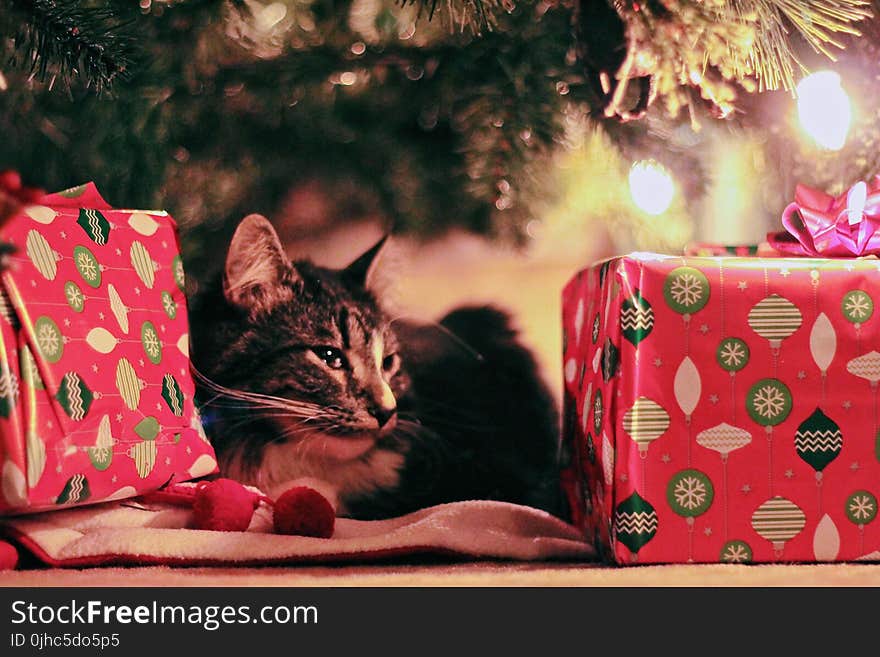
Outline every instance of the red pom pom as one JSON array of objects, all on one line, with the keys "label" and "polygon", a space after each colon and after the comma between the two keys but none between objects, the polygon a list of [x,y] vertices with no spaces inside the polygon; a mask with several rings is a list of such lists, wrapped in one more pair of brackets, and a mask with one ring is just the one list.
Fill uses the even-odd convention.
[{"label": "red pom pom", "polygon": [[329,538],[333,535],[335,522],[335,511],[329,501],[320,492],[305,486],[298,486],[288,490],[277,499],[274,505],[274,526],[276,533],[282,534],[297,535],[321,538]]},{"label": "red pom pom", "polygon": [[254,512],[260,501],[259,495],[246,489],[242,484],[233,480],[221,478],[204,484],[196,493],[193,505],[193,528],[218,531],[245,531],[248,527]]},{"label": "red pom pom", "polygon": [[11,544],[5,541],[0,540],[0,571],[5,570],[13,570],[16,568],[18,561],[18,553],[15,547]]}]

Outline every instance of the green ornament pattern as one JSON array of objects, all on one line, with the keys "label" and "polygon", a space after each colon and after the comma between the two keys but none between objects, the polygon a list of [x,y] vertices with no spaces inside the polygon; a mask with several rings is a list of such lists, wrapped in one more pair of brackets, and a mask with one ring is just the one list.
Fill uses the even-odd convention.
[{"label": "green ornament pattern", "polygon": [[62,358],[64,347],[64,341],[60,330],[55,322],[49,316],[41,316],[35,321],[34,328],[36,345],[40,353],[45,360],[50,363],[56,363]]},{"label": "green ornament pattern", "polygon": [[92,209],[80,209],[77,223],[84,231],[89,238],[99,245],[105,245],[108,240],[111,227],[109,222],[99,211]]},{"label": "green ornament pattern", "polygon": [[4,367],[0,376],[0,417],[9,418],[13,410],[16,406],[19,393],[19,384],[14,372]]},{"label": "green ornament pattern", "polygon": [[693,518],[703,514],[709,509],[714,498],[714,488],[708,476],[699,470],[687,469],[677,473],[671,478],[667,487],[667,500],[671,508],[677,515],[687,518]]},{"label": "green ornament pattern", "polygon": [[100,422],[97,434],[95,445],[87,448],[87,453],[94,468],[99,471],[103,471],[109,468],[112,462],[113,456],[113,441],[109,416],[105,415]]},{"label": "green ornament pattern", "polygon": [[586,439],[586,445],[587,457],[589,461],[594,466],[596,462],[596,451],[595,446],[592,435],[588,433]]},{"label": "green ornament pattern", "polygon": [[845,505],[845,512],[848,519],[856,525],[863,526],[871,522],[876,518],[878,510],[878,502],[876,496],[869,491],[865,490],[858,490],[851,494],[847,499]]},{"label": "green ornament pattern", "polygon": [[795,448],[797,455],[819,473],[840,454],[843,444],[843,437],[839,426],[821,410],[818,406],[811,415],[798,426],[795,435]]},{"label": "green ornament pattern", "polygon": [[179,385],[173,375],[169,374],[164,375],[162,389],[162,397],[175,416],[182,417],[184,413],[184,395]]},{"label": "green ornament pattern", "polygon": [[29,347],[25,344],[20,351],[20,364],[22,376],[22,380],[27,387],[36,390],[44,390],[45,387],[41,378],[36,361]]},{"label": "green ornament pattern", "polygon": [[85,297],[80,287],[74,281],[66,281],[64,288],[65,297],[69,306],[75,312],[80,313],[84,310]]},{"label": "green ornament pattern", "polygon": [[595,432],[597,435],[601,433],[604,414],[603,400],[601,390],[597,388],[593,402],[593,425]]},{"label": "green ornament pattern", "polygon": [[185,292],[185,274],[183,264],[181,257],[178,255],[172,259],[172,270],[175,282],[181,292]]},{"label": "green ornament pattern", "polygon": [[151,322],[147,321],[143,323],[141,330],[141,340],[144,351],[147,357],[153,365],[158,365],[162,359],[162,344],[154,325]]},{"label": "green ornament pattern", "polygon": [[766,427],[778,425],[786,419],[791,412],[793,400],[790,390],[782,381],[772,378],[767,378],[757,382],[751,387],[746,396],[746,409],[751,418],[760,425]]},{"label": "green ornament pattern", "polygon": [[129,455],[134,461],[137,472],[140,478],[146,478],[152,471],[155,465],[157,450],[157,443],[153,440],[146,440],[132,446],[130,450]]},{"label": "green ornament pattern", "polygon": [[637,288],[631,296],[622,302],[620,318],[622,334],[633,346],[637,346],[642,341],[650,335],[654,325],[654,313],[650,303],[641,296],[641,292]]},{"label": "green ornament pattern", "polygon": [[737,563],[744,564],[751,563],[753,558],[753,553],[749,544],[741,540],[732,540],[725,543],[721,550],[720,561],[724,563]]},{"label": "green ornament pattern", "polygon": [[619,363],[619,350],[609,338],[606,339],[602,352],[601,368],[603,380],[607,383],[616,375]]},{"label": "green ornament pattern", "polygon": [[95,288],[100,287],[102,277],[100,265],[97,259],[89,249],[83,246],[76,246],[73,251],[74,263],[77,270],[82,278],[90,287]]},{"label": "green ornament pattern", "polygon": [[653,506],[636,492],[631,495],[616,508],[614,523],[617,539],[635,554],[657,534],[659,521],[658,516]]},{"label": "green ornament pattern", "polygon": [[689,315],[699,311],[708,303],[710,295],[710,284],[705,274],[696,268],[684,266],[672,270],[666,277],[664,284],[664,297],[668,306],[678,314]]},{"label": "green ornament pattern", "polygon": [[82,474],[75,474],[66,482],[61,492],[56,500],[56,504],[76,504],[88,500],[91,495],[89,484],[87,478]]},{"label": "green ornament pattern", "polygon": [[160,425],[157,419],[152,416],[148,416],[135,425],[134,430],[137,435],[144,441],[154,441],[160,432]]},{"label": "green ornament pattern", "polygon": [[596,313],[593,323],[592,328],[591,335],[592,343],[596,344],[599,338],[600,332],[600,326],[601,322],[599,313]]},{"label": "green ornament pattern", "polygon": [[873,301],[867,293],[861,290],[853,290],[845,294],[841,302],[841,310],[844,317],[850,322],[858,326],[870,319],[873,313],[874,307]]},{"label": "green ornament pattern", "polygon": [[161,294],[163,310],[164,310],[169,319],[175,319],[177,312],[177,304],[169,292],[163,291]]},{"label": "green ornament pattern", "polygon": [[76,372],[68,372],[62,378],[56,398],[64,411],[73,420],[80,421],[87,415],[95,396]]},{"label": "green ornament pattern", "polygon": [[760,336],[768,340],[774,348],[778,347],[782,340],[792,335],[802,325],[803,319],[801,312],[791,301],[776,294],[772,294],[757,303],[750,311],[748,315],[749,326]]},{"label": "green ornament pattern", "polygon": [[750,357],[750,350],[746,342],[741,339],[734,337],[728,337],[721,341],[716,352],[716,359],[720,367],[726,371],[733,373],[740,371],[748,364]]}]

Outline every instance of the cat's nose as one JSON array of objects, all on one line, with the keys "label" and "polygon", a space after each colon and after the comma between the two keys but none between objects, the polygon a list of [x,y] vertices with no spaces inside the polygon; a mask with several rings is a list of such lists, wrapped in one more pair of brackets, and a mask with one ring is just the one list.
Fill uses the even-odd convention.
[{"label": "cat's nose", "polygon": [[378,408],[372,411],[371,414],[377,420],[379,429],[386,427],[396,416],[397,412],[396,406],[389,408]]}]

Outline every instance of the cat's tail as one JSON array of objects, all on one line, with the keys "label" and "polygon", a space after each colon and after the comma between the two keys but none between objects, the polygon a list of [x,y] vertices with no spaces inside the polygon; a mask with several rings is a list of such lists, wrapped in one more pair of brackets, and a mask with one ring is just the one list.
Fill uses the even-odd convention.
[{"label": "cat's tail", "polygon": [[460,341],[462,347],[470,350],[481,357],[496,350],[499,346],[510,347],[517,341],[518,332],[513,326],[511,316],[505,311],[490,305],[481,306],[463,306],[455,309],[442,318],[439,323],[449,334],[454,339]]}]

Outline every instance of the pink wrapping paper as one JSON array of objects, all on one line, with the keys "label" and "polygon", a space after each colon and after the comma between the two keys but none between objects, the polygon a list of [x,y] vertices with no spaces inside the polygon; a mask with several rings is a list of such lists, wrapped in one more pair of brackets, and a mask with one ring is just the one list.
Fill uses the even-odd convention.
[{"label": "pink wrapping paper", "polygon": [[880,298],[880,261],[873,259],[840,260],[795,258],[681,257],[636,253],[585,269],[569,282],[563,293],[565,406],[563,481],[575,520],[610,561],[618,563],[837,561],[880,558],[880,520],[876,518],[880,484],[880,438],[878,434],[878,382],[880,378],[880,320],[873,303]]},{"label": "pink wrapping paper", "polygon": [[164,212],[111,209],[91,184],[45,197],[3,224],[0,239],[17,247],[2,275],[0,334],[0,513],[19,513],[130,497],[158,488],[167,482],[185,480],[216,472],[216,462],[193,403],[194,387],[189,371],[187,314],[175,221]]}]

